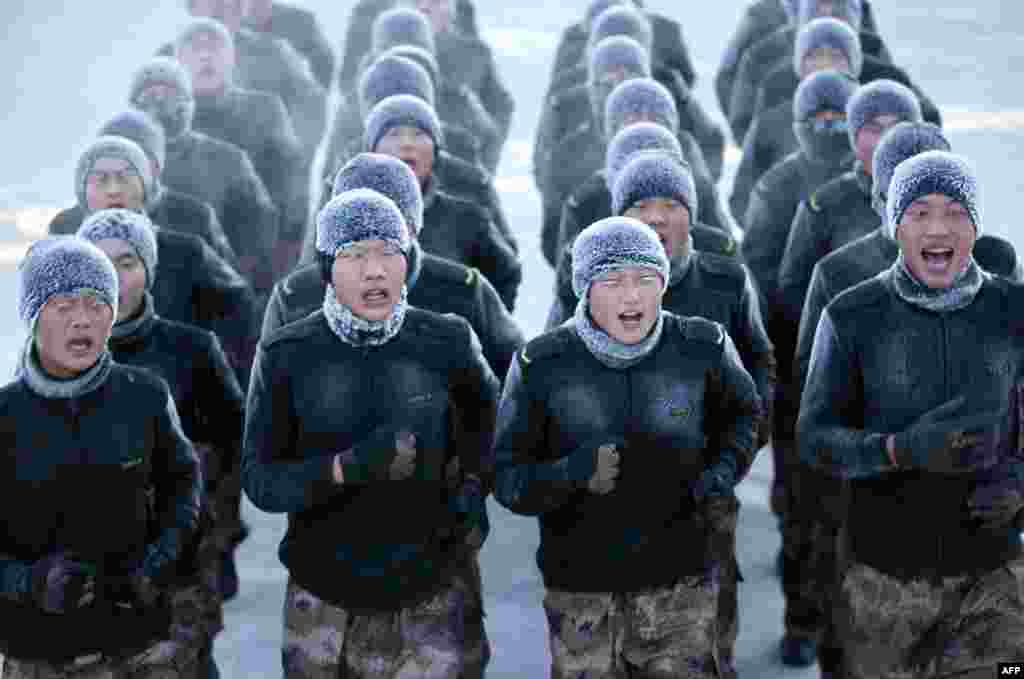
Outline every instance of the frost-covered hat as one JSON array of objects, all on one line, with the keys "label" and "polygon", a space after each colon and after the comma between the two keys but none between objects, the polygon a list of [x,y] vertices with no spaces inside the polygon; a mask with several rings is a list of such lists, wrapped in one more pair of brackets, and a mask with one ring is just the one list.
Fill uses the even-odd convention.
[{"label": "frost-covered hat", "polygon": [[822,111],[833,111],[845,113],[850,99],[860,85],[847,75],[835,70],[825,70],[809,75],[800,82],[793,99],[793,113],[795,122],[807,121]]},{"label": "frost-covered hat", "polygon": [[873,169],[872,205],[882,218],[886,220],[886,206],[889,188],[895,168],[903,161],[921,153],[934,150],[951,151],[951,145],[939,127],[931,123],[923,122],[900,122],[887,130],[876,147],[872,161]]},{"label": "frost-covered hat", "polygon": [[405,44],[407,45],[397,45],[383,52],[379,55],[378,60],[388,56],[394,56],[409,59],[425,69],[436,92],[440,78],[440,68],[436,58],[432,53],[418,46]]},{"label": "frost-covered hat", "polygon": [[151,289],[154,281],[158,262],[158,250],[154,227],[148,216],[126,209],[108,209],[98,211],[87,217],[77,231],[77,236],[92,243],[111,238],[125,241],[132,247],[143,264],[146,272],[146,288]]},{"label": "frost-covered hat", "polygon": [[883,115],[892,115],[898,117],[901,122],[920,122],[924,119],[918,98],[913,91],[901,84],[891,80],[883,79],[870,82],[860,87],[850,99],[847,106],[847,116],[851,145],[856,144],[856,136],[861,129],[876,118]]},{"label": "frost-covered hat", "polygon": [[851,75],[859,78],[863,65],[863,56],[859,34],[846,23],[832,18],[823,17],[806,23],[798,32],[794,49],[794,69],[797,74],[801,73],[804,59],[814,50],[822,48],[833,48],[843,52],[851,68]]},{"label": "frost-covered hat", "polygon": [[430,135],[434,142],[436,151],[443,146],[443,137],[440,121],[433,107],[420,98],[409,95],[393,95],[379,102],[372,108],[365,121],[364,141],[366,150],[373,151],[381,139],[390,129],[400,126],[416,127]]},{"label": "frost-covered hat", "polygon": [[941,194],[959,202],[967,211],[975,228],[977,237],[982,235],[982,222],[978,183],[975,172],[965,158],[945,151],[926,151],[901,162],[894,171],[888,192],[887,209],[889,234],[894,238],[899,224],[906,210],[915,200],[930,194]]},{"label": "frost-covered hat", "polygon": [[822,0],[799,0],[798,19],[799,25],[803,25],[816,18],[824,16],[830,16],[847,22],[856,30],[860,30],[862,25],[863,11],[862,0],[826,0],[833,11],[829,14],[820,14],[819,9]]},{"label": "frost-covered hat", "polygon": [[624,35],[632,38],[642,45],[646,51],[650,52],[653,45],[653,31],[650,21],[641,11],[631,4],[618,4],[605,10],[594,19],[588,40],[588,48],[593,48],[602,40],[608,37],[619,35]]},{"label": "frost-covered hat", "polygon": [[421,98],[433,107],[435,103],[435,89],[429,73],[421,66],[408,58],[392,55],[380,57],[367,68],[361,77],[358,88],[359,102],[361,114],[365,118],[377,103],[390,96],[406,94]]},{"label": "frost-covered hat", "polygon": [[673,96],[662,84],[651,78],[635,78],[620,83],[611,93],[605,103],[604,121],[605,125],[605,138],[610,140],[625,124],[626,118],[632,115],[642,114],[652,117],[654,122],[660,124],[674,132],[679,129],[679,116]]},{"label": "frost-covered hat", "polygon": [[618,5],[622,5],[635,6],[631,0],[592,0],[587,7],[584,18],[584,25],[589,33],[593,23],[605,10]]},{"label": "frost-covered hat", "polygon": [[695,183],[689,164],[664,151],[650,150],[635,153],[617,176],[612,189],[612,213],[619,216],[640,201],[653,198],[672,198],[685,205],[692,219],[696,217],[698,205]]},{"label": "frost-covered hat", "polygon": [[393,201],[403,215],[407,223],[416,234],[423,226],[423,201],[420,187],[417,179],[410,167],[400,160],[389,155],[372,153],[361,153],[354,157],[339,170],[333,183],[333,195],[337,196],[348,191],[361,188],[374,190]]},{"label": "frost-covered hat", "polygon": [[641,44],[631,37],[621,35],[606,38],[597,43],[591,51],[588,61],[588,82],[594,83],[606,72],[621,69],[630,77],[650,77],[651,69],[649,53]]},{"label": "frost-covered hat", "polygon": [[158,56],[150,59],[139,68],[133,75],[130,87],[130,100],[133,104],[142,91],[149,85],[158,84],[170,85],[182,95],[191,99],[192,95],[192,86],[191,75],[181,62],[171,57]]},{"label": "frost-covered hat", "polygon": [[58,236],[42,239],[31,246],[19,266],[19,316],[30,332],[34,332],[39,313],[50,298],[59,294],[76,294],[91,292],[112,309],[114,319],[117,315],[119,289],[117,273],[108,257],[93,244],[73,236]]},{"label": "frost-covered hat", "polygon": [[116,136],[101,136],[91,142],[81,154],[76,168],[75,181],[76,196],[80,207],[88,212],[88,205],[86,197],[86,185],[88,177],[97,161],[104,158],[117,158],[126,161],[132,169],[142,180],[144,194],[143,199],[147,207],[157,197],[157,186],[146,153],[135,143],[127,138]]},{"label": "frost-covered hat", "polygon": [[433,32],[428,18],[420,12],[409,7],[397,7],[380,14],[374,22],[371,31],[372,53],[380,53],[398,45],[415,45],[433,54],[436,50]]},{"label": "frost-covered hat", "polygon": [[354,243],[365,240],[382,240],[397,245],[404,253],[408,253],[411,243],[403,214],[392,200],[378,192],[368,188],[360,188],[346,191],[335,196],[322,208],[317,217],[316,250],[333,258],[338,251]]},{"label": "frost-covered hat", "polygon": [[572,248],[572,284],[575,295],[580,299],[585,298],[594,279],[607,272],[626,267],[635,266],[650,267],[661,275],[665,288],[669,283],[670,263],[655,232],[640,221],[625,217],[610,217],[598,221],[584,229],[574,240]]},{"label": "frost-covered hat", "polygon": [[219,38],[233,51],[235,50],[235,42],[232,33],[222,22],[210,17],[198,17],[191,20],[179,33],[175,43],[175,48],[179,49],[199,34],[211,34]]},{"label": "frost-covered hat", "polygon": [[668,153],[680,162],[686,162],[682,149],[677,137],[663,126],[649,122],[640,122],[628,126],[622,129],[613,137],[606,150],[605,168],[606,182],[610,191],[617,175],[637,151],[658,150]]},{"label": "frost-covered hat", "polygon": [[114,116],[99,129],[99,136],[113,136],[126,138],[136,143],[162,169],[165,165],[166,140],[163,128],[157,121],[144,112],[136,109],[130,109],[122,112]]}]

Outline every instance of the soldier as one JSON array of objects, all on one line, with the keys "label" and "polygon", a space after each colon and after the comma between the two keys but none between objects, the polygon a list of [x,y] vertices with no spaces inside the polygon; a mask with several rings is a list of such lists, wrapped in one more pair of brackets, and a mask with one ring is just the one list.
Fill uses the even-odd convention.
[{"label": "soldier", "polygon": [[[342,93],[350,92],[357,80],[360,69],[366,54],[372,50],[373,25],[380,14],[392,8],[397,4],[397,0],[359,0],[353,8],[348,21],[343,50],[344,54],[339,73],[339,85]],[[475,9],[469,0],[456,0],[455,26],[458,31],[473,37],[480,37],[475,18]]]},{"label": "soldier", "polygon": [[[795,92],[796,87],[785,99],[757,114],[742,141],[742,158],[736,174],[730,199],[730,209],[737,222],[742,224],[753,188],[762,175],[799,147],[793,128],[793,111],[792,96]],[[847,23],[829,18],[820,18],[809,22],[798,32],[792,68],[798,69],[800,81],[820,71],[835,70],[859,80],[863,59],[857,34]]]},{"label": "soldier", "polygon": [[[904,161],[896,168],[888,191],[886,227],[899,246],[899,256],[889,269],[836,297],[823,311],[818,324],[798,424],[801,454],[807,462],[850,484],[850,509],[845,528],[849,564],[842,579],[836,624],[840,625],[846,677],[985,676],[1000,661],[1012,661],[1024,646],[1024,560],[1021,556],[1019,480],[1024,462],[1018,441],[1021,416],[1018,393],[1024,362],[1024,337],[1015,310],[1022,303],[1020,286],[984,273],[970,253],[983,226],[975,174],[962,157],[931,150]],[[1006,484],[1017,494],[1007,499]]]},{"label": "soldier", "polygon": [[502,147],[508,136],[515,106],[512,97],[499,74],[491,49],[480,38],[461,33],[455,29],[453,21],[454,0],[409,0],[415,7],[429,18],[434,32],[437,60],[445,79],[457,87],[465,86],[477,95],[484,108],[493,120],[498,129],[498,145],[485,148],[485,167],[492,170],[496,168]]},{"label": "soldier", "polygon": [[195,108],[190,75],[178,61],[165,57],[155,57],[144,64],[133,76],[129,99],[131,104],[148,114],[162,125],[166,142],[161,164],[161,178],[167,187],[199,199],[213,207],[233,251],[238,257],[240,270],[252,283],[254,276],[272,276],[270,252],[260,252],[261,242],[268,248],[272,247],[278,228],[279,214],[264,184],[246,153],[233,144],[207,136],[192,129]]},{"label": "soldier", "polygon": [[424,198],[424,230],[419,239],[425,251],[477,269],[492,283],[508,309],[513,310],[522,272],[517,255],[505,243],[486,210],[468,201],[457,198],[437,188],[433,178],[437,153],[444,143],[436,113],[422,100],[406,95],[387,98],[375,106],[366,120],[364,142],[367,151],[386,154],[398,158],[410,166],[419,181]]},{"label": "soldier", "polygon": [[[236,54],[238,68],[236,78],[239,87],[275,95],[283,103],[301,143],[304,170],[308,173],[311,162],[324,134],[326,123],[326,93],[316,81],[309,67],[288,42],[250,30],[242,25],[245,14],[245,3],[234,0],[187,0],[187,8],[192,17],[213,19],[226,27]],[[165,48],[162,53],[168,56],[179,47]]]},{"label": "soldier", "polygon": [[[175,54],[191,75],[195,107],[194,126],[198,131],[236,145],[248,154],[281,214],[280,232],[260,235],[261,240],[269,239],[276,255],[273,265],[274,275],[279,277],[290,268],[297,256],[308,213],[308,173],[304,174],[301,148],[283,104],[276,96],[264,92],[241,89],[234,80],[235,47],[232,35],[223,24],[211,19],[196,19],[183,29],[176,43]],[[273,281],[261,280],[257,293],[266,295]]]},{"label": "soldier", "polygon": [[270,0],[247,0],[246,14],[244,20],[246,27],[258,33],[264,33],[285,40],[300,54],[306,59],[314,76],[325,93],[330,91],[336,66],[334,54],[313,12],[300,7]]},{"label": "soldier", "polygon": [[[692,229],[698,225],[689,219],[699,204],[691,173],[677,158],[660,151],[639,151],[616,173],[612,195],[613,214],[637,219],[652,228],[659,237],[670,263],[670,281],[661,306],[668,311],[683,316],[700,316],[720,323],[735,342],[739,357],[753,378],[763,403],[771,404],[776,377],[773,349],[764,327],[756,293],[749,275],[743,265],[733,259],[701,250]],[[723,517],[723,542],[731,551],[723,570],[719,595],[719,662],[724,677],[736,677],[732,661],[738,626],[737,583],[740,578],[735,558],[735,527],[739,503],[731,494],[732,509]],[[549,316],[549,329],[571,317],[577,302],[571,286],[571,257],[567,257],[559,271],[559,314]],[[769,433],[766,427],[759,432],[758,446],[768,443]],[[743,460],[741,478],[752,461]]]},{"label": "soldier", "polygon": [[[365,70],[360,79],[356,101],[340,108],[334,122],[328,156],[333,159],[331,167],[339,166],[361,151],[364,131],[363,121],[375,105],[387,97],[397,95],[410,95],[420,98],[437,110],[434,81],[427,69],[412,59],[399,55],[400,46],[385,52]],[[453,155],[473,165],[480,165],[480,141],[462,126],[448,124],[442,117],[441,124],[447,147]]]},{"label": "soldier", "polygon": [[544,605],[549,624],[552,677],[613,676],[662,677],[720,677],[716,615],[720,573],[730,554],[720,528],[731,510],[729,499],[739,473],[753,455],[762,403],[723,326],[699,317],[679,317],[660,308],[672,267],[654,231],[632,218],[610,217],[589,227],[576,239],[573,251],[573,286],[579,300],[573,320],[529,342],[512,364],[499,410],[495,443],[497,500],[515,513],[539,517],[541,536],[538,562],[547,592]]},{"label": "soldier", "polygon": [[358,188],[335,197],[318,215],[317,241],[326,288],[321,311],[275,331],[261,343],[250,389],[243,455],[243,476],[247,494],[262,510],[289,514],[289,528],[280,553],[289,575],[284,614],[283,666],[285,677],[348,674],[385,677],[426,676],[456,679],[466,666],[464,623],[476,589],[465,558],[480,547],[487,534],[485,503],[492,479],[491,449],[498,383],[481,355],[479,341],[464,319],[416,309],[408,304],[407,264],[410,242],[405,219],[394,203],[374,191]]},{"label": "soldier", "polygon": [[[632,5],[618,5],[605,10],[595,20],[591,31],[586,55],[590,55],[597,45],[607,38],[617,36],[630,37],[637,41],[648,55],[652,77],[659,81],[671,92],[681,116],[681,127],[695,136],[704,154],[715,181],[720,177],[724,150],[724,134],[708,116],[684,79],[678,71],[654,59],[652,55],[653,28],[648,17]],[[557,129],[571,128],[585,121],[585,117],[574,117],[587,110],[581,100],[585,99],[588,70],[587,61],[583,61],[571,68],[561,71],[549,88],[542,114],[542,124],[552,115],[568,115],[567,121],[556,125]],[[557,142],[560,137],[545,133],[542,127],[538,136],[539,141],[550,138]]]},{"label": "soldier", "polygon": [[19,314],[29,334],[16,379],[0,389],[0,420],[6,441],[0,478],[0,505],[5,527],[0,536],[0,643],[4,656],[0,674],[3,679],[85,676],[191,679],[196,671],[196,649],[188,640],[197,630],[176,613],[195,599],[194,592],[167,590],[183,551],[197,527],[203,478],[194,449],[182,431],[177,410],[166,383],[146,371],[114,363],[107,346],[118,307],[118,278],[106,255],[91,244],[73,237],[49,238],[32,245],[19,267]]},{"label": "soldier", "polygon": [[[650,49],[654,61],[668,68],[679,72],[688,87],[693,87],[696,82],[697,74],[686,46],[679,23],[653,11],[644,11],[651,25],[651,40]],[[640,3],[634,3],[629,0],[591,0],[582,21],[569,26],[561,35],[557,49],[551,76],[553,82],[559,73],[584,61],[591,30],[597,17],[608,8],[620,4],[640,7]]]},{"label": "soldier", "polygon": [[[491,284],[476,270],[422,251],[417,240],[423,224],[423,203],[418,181],[410,168],[398,159],[386,155],[365,153],[357,156],[338,172],[333,189],[335,195],[354,188],[371,188],[393,200],[405,216],[412,240],[409,258],[409,299],[412,306],[439,313],[454,313],[466,319],[480,338],[484,355],[495,375],[506,375],[514,353],[523,343],[522,333]],[[300,268],[276,285],[269,301],[263,325],[262,337],[267,337],[280,326],[296,321],[314,312],[322,299],[325,284],[319,273],[318,265],[314,262]]]},{"label": "soldier", "polygon": [[[199,237],[158,227],[157,236],[164,254],[160,277],[155,277],[153,293],[158,313],[171,320],[197,325],[218,335],[225,347],[241,383],[246,385],[255,343],[255,309],[251,290],[244,280]],[[92,142],[80,156],[74,179],[76,205],[59,213],[47,227],[50,234],[74,234],[88,215],[100,209],[123,208],[142,213],[151,202],[156,190],[150,162],[140,147],[123,137],[100,137]]]},{"label": "soldier", "polygon": [[741,119],[736,116],[737,112],[754,110],[759,86],[778,65],[791,62],[798,30],[814,19],[828,16],[846,22],[859,33],[862,54],[876,57],[886,62],[892,61],[879,35],[862,30],[862,0],[843,0],[837,3],[830,0],[800,0],[798,20],[795,24],[779,30],[764,38],[751,48],[744,57],[732,94],[729,123],[735,140],[744,139],[750,120],[745,117]]},{"label": "soldier", "polygon": [[[674,135],[666,125],[671,125],[671,117],[651,116],[645,105],[632,102],[633,95],[658,92],[656,87],[645,87],[647,81],[631,80],[616,88],[613,96],[608,99],[609,120],[615,121],[607,127],[609,142],[605,153],[604,166],[571,193],[562,208],[562,217],[558,227],[557,252],[563,252],[566,245],[587,225],[611,215],[611,196],[609,188],[614,181],[614,174],[624,166],[630,154],[645,147],[658,147],[676,154],[686,162],[694,176],[700,213],[694,221],[699,221],[702,229],[710,226],[721,233],[721,247],[736,247],[728,233],[728,224],[718,204],[718,193],[705,167],[701,172],[702,158],[691,136],[684,132]],[[660,122],[626,122],[641,121],[645,118],[652,118]],[[681,146],[686,141],[690,142],[686,147]],[[730,250],[724,253],[728,255],[734,254]],[[712,250],[717,252],[720,248],[716,246]]]},{"label": "soldier", "polygon": [[[141,206],[152,219],[175,231],[199,237],[230,265],[237,267],[238,261],[233,249],[228,242],[218,219],[210,206],[194,198],[167,188],[161,181],[165,144],[163,132],[158,123],[142,112],[134,110],[128,110],[114,116],[99,129],[97,137],[128,140],[134,147],[131,151],[141,150],[145,154],[148,176],[152,178],[152,184]],[[61,227],[58,233],[65,234],[74,233],[85,217],[85,210],[77,205],[60,214]]]},{"label": "soldier", "polygon": [[[772,509],[779,518],[783,544],[781,559],[783,588],[788,610],[797,610],[799,601],[807,595],[800,578],[800,547],[809,539],[801,535],[799,516],[794,507],[797,491],[790,479],[798,465],[793,450],[794,430],[798,404],[793,376],[792,358],[795,350],[797,328],[786,320],[777,291],[778,269],[790,228],[799,203],[823,184],[850,168],[853,160],[845,119],[847,103],[857,87],[855,81],[836,71],[820,71],[801,83],[794,101],[794,129],[802,148],[774,167],[759,180],[747,211],[747,232],[741,246],[742,253],[754,276],[764,305],[765,320],[779,362],[779,382],[775,395],[772,451],[775,468],[772,490]],[[783,639],[782,656],[785,663],[802,664],[814,649],[802,641],[811,634],[791,634]]]},{"label": "soldier", "polygon": [[244,396],[216,337],[207,331],[161,318],[155,311],[151,290],[158,264],[158,247],[152,225],[144,215],[120,209],[98,211],[85,220],[77,235],[94,244],[108,256],[118,275],[118,309],[109,344],[115,362],[146,368],[167,382],[181,418],[182,431],[199,451],[204,483],[204,526],[185,551],[174,580],[174,589],[186,589],[195,596],[188,606],[180,607],[178,624],[191,625],[186,616],[200,616],[193,643],[200,661],[199,675],[207,679],[220,676],[212,655],[213,640],[223,627],[222,599],[218,587],[221,554],[229,549],[231,535],[218,534],[212,520],[222,499],[219,486],[225,477],[238,467],[244,419]]},{"label": "soldier", "polygon": [[922,113],[916,96],[907,88],[893,81],[881,80],[862,86],[850,100],[847,107],[847,122],[851,146],[857,159],[853,169],[822,186],[800,204],[793,222],[779,270],[779,296],[788,322],[798,324],[814,266],[819,260],[830,252],[869,233],[879,227],[878,216],[871,204],[872,159],[880,138],[892,126],[901,122],[922,123]]},{"label": "soldier", "polygon": [[117,114],[106,122],[100,129],[97,136],[123,137],[136,143],[145,152],[150,163],[155,185],[156,202],[148,211],[151,218],[176,230],[200,236],[219,255],[233,266],[239,268],[239,258],[228,239],[212,206],[196,198],[166,186],[163,180],[163,168],[166,162],[166,141],[163,130],[158,122],[142,111],[131,109]]},{"label": "soldier", "polygon": [[[775,31],[796,20],[797,0],[755,0],[746,9],[735,32],[729,42],[723,55],[721,63],[715,77],[715,90],[717,99],[723,113],[728,117],[730,100],[734,82],[742,59],[747,49],[765,36],[771,35]],[[878,33],[870,0],[862,0],[862,23],[864,30],[873,33]]]}]

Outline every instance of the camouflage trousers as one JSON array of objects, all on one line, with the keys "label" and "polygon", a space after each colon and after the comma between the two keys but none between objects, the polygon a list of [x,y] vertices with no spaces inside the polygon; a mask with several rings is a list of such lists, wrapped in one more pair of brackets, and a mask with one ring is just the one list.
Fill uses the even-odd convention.
[{"label": "camouflage trousers", "polygon": [[482,679],[490,656],[490,646],[485,632],[480,572],[475,554],[459,568],[448,586],[432,598],[416,606],[396,612],[356,613],[328,604],[292,581],[288,583],[284,607],[284,628],[282,658],[285,679],[469,679]]},{"label": "camouflage trousers", "polygon": [[717,653],[717,607],[718,587],[716,580],[698,576],[689,576],[673,587],[635,593],[583,593],[549,590],[543,602],[549,625],[552,679],[710,679],[719,677]]},{"label": "camouflage trousers", "polygon": [[169,638],[158,642],[141,652],[126,658],[109,658],[97,654],[64,664],[54,664],[41,661],[26,661],[0,656],[0,679],[199,679],[198,657],[205,639],[205,625],[200,611],[204,608],[202,589],[197,586],[180,590],[171,594],[172,622]]},{"label": "camouflage trousers", "polygon": [[984,679],[996,676],[996,662],[1024,660],[1024,558],[1020,558],[984,575],[949,577],[931,581],[918,579],[902,582],[863,564],[852,564],[843,577],[837,615],[837,626],[844,645],[844,663],[848,679]]},{"label": "camouflage trousers", "polygon": [[847,509],[848,485],[797,460],[794,445],[776,444],[781,451],[777,459],[782,466],[785,479],[776,505],[779,509],[780,529],[782,540],[782,585],[785,602],[784,625],[787,634],[813,640],[824,646],[832,645],[829,622],[841,571],[840,544],[841,531]]},{"label": "camouflage trousers", "polygon": [[729,557],[723,561],[721,571],[718,575],[717,628],[717,642],[720,674],[724,679],[733,679],[737,676],[733,665],[735,646],[738,634],[738,584],[742,579],[736,557],[735,547],[739,505],[738,500],[735,504],[735,511],[728,517],[731,551]]}]

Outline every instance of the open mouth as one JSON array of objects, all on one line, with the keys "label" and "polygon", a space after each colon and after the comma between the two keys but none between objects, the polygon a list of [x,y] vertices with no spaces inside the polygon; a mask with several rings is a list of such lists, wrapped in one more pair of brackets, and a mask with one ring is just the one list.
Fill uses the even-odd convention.
[{"label": "open mouth", "polygon": [[415,157],[405,156],[401,156],[398,158],[413,170],[415,171],[418,163]]},{"label": "open mouth", "polygon": [[362,301],[368,306],[379,306],[390,303],[390,294],[387,290],[379,288],[373,288],[362,292]]},{"label": "open mouth", "polygon": [[631,311],[619,314],[618,318],[624,327],[628,329],[636,329],[641,327],[644,317],[644,313],[637,311]]},{"label": "open mouth", "polygon": [[92,339],[88,338],[76,338],[71,340],[67,343],[67,347],[70,352],[76,354],[82,354],[91,351],[94,343]]},{"label": "open mouth", "polygon": [[922,258],[928,271],[944,272],[948,269],[952,262],[954,257],[954,250],[951,248],[926,248],[921,250]]}]

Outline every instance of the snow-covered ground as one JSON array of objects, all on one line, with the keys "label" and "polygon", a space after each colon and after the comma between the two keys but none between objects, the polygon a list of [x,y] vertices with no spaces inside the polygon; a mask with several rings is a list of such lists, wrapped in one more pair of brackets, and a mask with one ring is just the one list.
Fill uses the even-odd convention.
[{"label": "snow-covered ground", "polygon": [[[72,178],[77,152],[105,118],[124,106],[130,73],[185,20],[181,0],[76,2],[69,0],[8,0],[0,4],[0,24],[7,28],[0,49],[0,111],[3,115],[0,136],[0,290],[8,291],[9,302],[0,306],[0,376],[10,375],[22,336],[15,309],[15,263],[27,240],[47,211],[73,202]],[[1020,196],[1024,195],[1024,61],[1024,5],[998,0],[909,0],[893,3],[874,2],[880,28],[896,59],[944,110],[955,149],[974,160],[982,180],[985,228],[1024,248],[1018,223]],[[497,178],[504,204],[521,243],[525,278],[516,315],[529,337],[540,332],[551,296],[552,275],[538,253],[539,201],[528,172],[532,138],[553,53],[561,29],[582,14],[585,1],[553,4],[536,0],[477,0],[479,19],[517,104],[512,134]],[[491,679],[538,678],[547,675],[546,626],[540,605],[542,590],[534,560],[537,538],[536,521],[513,516],[492,503],[493,532],[482,554],[487,610],[487,626],[494,648]],[[741,626],[737,664],[742,677],[803,679],[818,676],[814,668],[798,672],[781,666],[774,650],[781,632],[782,601],[772,565],[779,543],[775,522],[766,505],[771,475],[770,453],[764,451],[741,489],[740,560],[746,580],[741,589]],[[275,555],[284,521],[246,506],[254,534],[240,551],[241,594],[227,606],[226,629],[217,644],[217,655],[224,678],[279,678],[280,615],[286,576]],[[709,3],[684,3],[650,0],[645,4],[680,21],[701,75],[697,94],[711,114],[719,116],[711,88],[713,72],[745,2],[738,0]],[[316,10],[332,41],[340,45],[351,2],[298,1]],[[728,195],[728,176],[723,182],[723,198]]]}]

